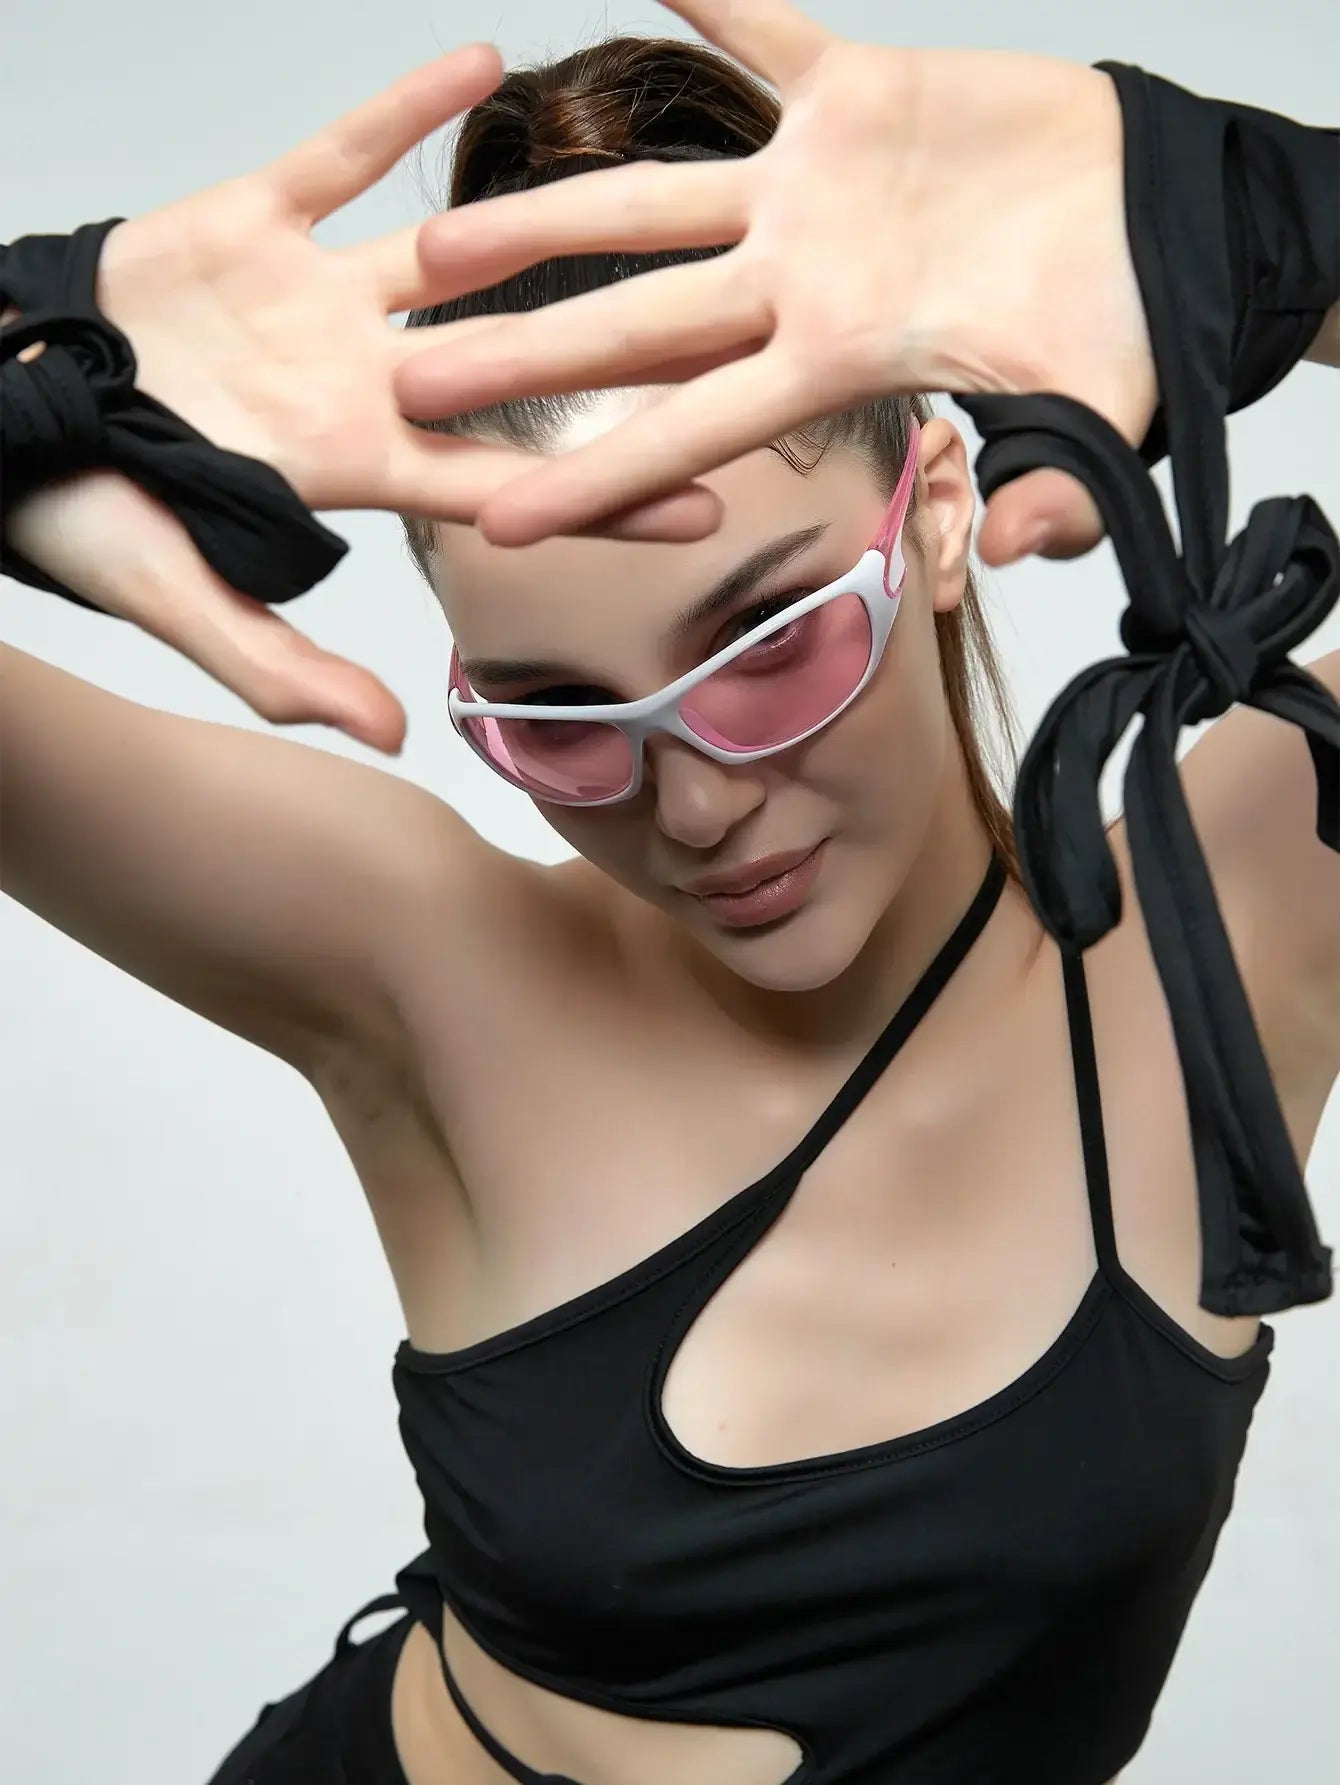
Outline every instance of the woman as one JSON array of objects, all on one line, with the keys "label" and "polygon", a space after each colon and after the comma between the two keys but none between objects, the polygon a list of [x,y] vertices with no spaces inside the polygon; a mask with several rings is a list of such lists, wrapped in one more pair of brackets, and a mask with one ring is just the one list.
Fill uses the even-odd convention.
[{"label": "woman", "polygon": [[[470,105],[452,180],[457,205],[636,155],[685,162],[660,189],[701,205],[668,221],[639,205],[637,230],[713,244],[740,232],[718,206],[732,165],[773,137],[773,103],[737,67],[685,46],[621,40],[502,85],[486,52],[462,52],[265,173],[110,233],[99,266],[104,309],[136,343],[141,383],[216,442],[279,467],[309,506],[395,505],[453,631],[452,716],[483,760],[529,793],[579,856],[554,870],[500,856],[419,788],[280,741],[146,712],[14,653],[6,665],[6,890],[111,960],[295,1065],[320,1094],[366,1186],[407,1318],[395,1376],[432,1547],[398,1582],[406,1614],[267,1710],[217,1772],[216,1784],[298,1782],[873,1785],[959,1778],[1100,1785],[1135,1754],[1223,1521],[1274,1335],[1253,1312],[1213,1312],[1200,1295],[1206,1178],[1181,1083],[1188,1042],[1171,1021],[1123,822],[1109,833],[1125,914],[1085,952],[1039,922],[978,728],[997,677],[969,568],[974,496],[961,436],[906,388],[1045,388],[1079,397],[1133,443],[1145,440],[1161,394],[1122,226],[1120,116],[1107,74],[993,55],[955,112],[975,183],[944,173],[975,226],[1045,166],[1054,207],[1004,220],[1023,262],[1065,264],[1084,325],[1024,371],[1038,297],[994,292],[995,340],[975,339],[962,267],[924,272],[882,390],[850,341],[815,381],[772,385],[751,356],[760,299],[695,264],[644,296],[645,331],[599,340],[634,388],[575,403],[516,400],[590,379],[589,319],[634,266],[594,262],[587,308],[550,308],[576,274],[549,264],[507,286],[548,226],[554,248],[599,250],[628,221],[574,208],[459,210],[416,237],[292,264],[301,330],[274,320],[280,249],[442,120],[444,96]],[[1309,826],[1317,788],[1298,734],[1242,711],[1196,746],[1184,786],[1300,1160],[1340,1067],[1340,866]],[[393,750],[404,716],[364,671],[323,658],[213,574],[162,507],[108,472],[42,488],[9,515],[7,547],[50,579],[176,643],[277,722],[318,716]],[[918,96],[923,149],[936,133],[938,64],[841,46],[786,5],[675,7],[794,93],[788,124],[751,167],[775,202],[774,268],[825,222],[815,151]],[[984,551],[1084,550],[1119,508],[1046,468],[993,492]],[[213,231],[241,315],[277,331],[248,392],[227,374],[226,323],[180,322],[171,246]],[[415,312],[395,365],[402,412],[446,425],[394,436],[367,301]],[[329,432],[283,405],[283,377],[340,364]],[[674,337],[687,293],[711,288],[720,321]],[[887,194],[889,225],[944,216],[917,191]],[[191,391],[173,385],[171,343],[204,335]],[[888,143],[828,163],[877,183]],[[714,377],[741,401],[697,410]],[[1335,655],[1311,669],[1340,689]]]}]

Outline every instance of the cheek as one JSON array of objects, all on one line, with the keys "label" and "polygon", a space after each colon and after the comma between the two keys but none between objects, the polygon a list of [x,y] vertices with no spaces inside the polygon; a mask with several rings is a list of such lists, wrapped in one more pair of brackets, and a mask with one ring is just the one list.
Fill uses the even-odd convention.
[{"label": "cheek", "polygon": [[936,785],[945,744],[948,709],[941,683],[937,644],[932,627],[924,638],[921,628],[910,625],[900,640],[895,634],[873,680],[854,705],[814,741],[819,747],[806,765],[806,778],[848,802],[876,805],[886,822],[905,810],[916,787]]},{"label": "cheek", "polygon": [[534,803],[554,831],[586,860],[624,885],[636,885],[639,867],[646,855],[646,834],[650,819],[646,814],[644,800],[640,798],[599,811]]}]

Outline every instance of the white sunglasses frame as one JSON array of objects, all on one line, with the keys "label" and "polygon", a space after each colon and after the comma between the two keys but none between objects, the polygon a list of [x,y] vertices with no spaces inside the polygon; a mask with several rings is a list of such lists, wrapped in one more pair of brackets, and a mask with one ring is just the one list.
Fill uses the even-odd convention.
[{"label": "white sunglasses frame", "polygon": [[[851,572],[781,611],[673,682],[638,701],[597,705],[544,705],[463,700],[453,685],[448,690],[448,711],[456,731],[495,774],[541,803],[590,808],[620,803],[637,795],[643,786],[646,737],[658,732],[672,736],[721,764],[749,763],[797,746],[832,723],[859,697],[878,667],[901,602],[906,569],[902,538],[918,461],[919,426],[913,418],[905,464],[876,538]],[[784,741],[750,751],[725,750],[702,739],[680,716],[680,706],[687,692],[778,630],[842,595],[856,593],[864,601],[871,630],[871,650],[865,672],[849,696],[819,723]],[[629,784],[618,793],[593,800],[577,800],[538,792],[515,778],[469,735],[464,719],[536,719],[613,724],[629,739],[632,760]],[[453,645],[452,674],[468,687]]]}]

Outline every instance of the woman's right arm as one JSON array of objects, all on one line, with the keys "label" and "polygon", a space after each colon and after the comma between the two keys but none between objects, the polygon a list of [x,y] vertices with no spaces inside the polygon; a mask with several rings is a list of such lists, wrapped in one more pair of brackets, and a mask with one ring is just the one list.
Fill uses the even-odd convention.
[{"label": "woman's right arm", "polygon": [[287,738],[152,710],[5,646],[0,649],[0,888],[65,933],[174,1000],[288,1061],[310,1079],[346,1049],[399,1058],[403,1042],[396,996],[417,938],[433,933],[440,948],[458,939],[487,882],[508,862],[433,794],[399,777]]},{"label": "woman's right arm", "polygon": [[[485,843],[441,801],[406,780],[288,738],[149,710],[13,649],[0,649],[0,888],[92,951],[186,1006],[287,1060],[309,1077],[349,1049],[405,1058],[400,1007],[425,948],[476,950],[495,888],[516,882],[519,865]],[[490,91],[502,73],[496,49],[472,44],[414,71],[268,165],[116,226],[103,242],[97,272],[98,309],[128,337],[136,356],[136,385],[219,446],[276,468],[310,509],[376,508],[468,521],[485,487],[520,469],[528,455],[488,443],[450,443],[403,420],[389,392],[394,367],[419,344],[388,324],[390,313],[438,301],[417,267],[416,228],[353,247],[328,250],[311,240],[312,226],[367,189],[423,138]],[[398,701],[368,670],[333,655],[206,564],[176,514],[108,464],[42,483],[5,508],[5,540],[47,576],[186,655],[272,724],[327,723],[387,753],[399,750],[405,719]],[[0,323],[22,310],[0,294]],[[40,341],[16,356],[25,363],[41,356]]]}]

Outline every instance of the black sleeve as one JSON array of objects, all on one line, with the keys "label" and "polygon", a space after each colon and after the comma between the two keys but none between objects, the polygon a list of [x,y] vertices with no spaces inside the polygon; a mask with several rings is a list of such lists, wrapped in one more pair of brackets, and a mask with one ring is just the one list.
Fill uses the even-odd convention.
[{"label": "black sleeve", "polygon": [[[1142,254],[1141,283],[1147,290],[1168,277],[1163,301],[1209,321],[1226,300],[1233,315],[1226,374],[1229,414],[1249,406],[1274,387],[1306,355],[1331,307],[1340,302],[1340,129],[1306,126],[1264,109],[1199,96],[1134,66],[1104,60],[1094,65],[1114,80],[1121,104],[1126,141],[1126,194],[1132,240]],[[1202,262],[1189,253],[1176,219],[1155,182],[1172,178],[1182,205],[1203,204],[1222,214],[1228,285],[1214,257]],[[1165,409],[1161,407],[1140,450],[1146,465],[1155,465],[1169,452]]]},{"label": "black sleeve", "polygon": [[[218,448],[180,417],[135,387],[136,361],[130,341],[96,307],[93,296],[102,241],[123,218],[83,225],[70,236],[29,236],[0,247],[0,308],[15,305],[23,315],[0,330],[0,504],[8,506],[52,478],[99,465],[121,471],[172,509],[207,562],[232,586],[266,603],[279,604],[301,594],[330,572],[348,550],[344,541],[317,521],[282,475],[268,464]],[[94,606],[5,545],[0,528],[0,573],[88,607]],[[48,344],[40,357],[20,363],[18,353],[37,340]]]},{"label": "black sleeve", "polygon": [[[1112,541],[1130,599],[1119,628],[1125,653],[1086,668],[1056,698],[1027,748],[1016,788],[1015,824],[1024,882],[1041,920],[1063,949],[1083,951],[1121,920],[1120,884],[1103,828],[1098,786],[1104,765],[1136,715],[1142,719],[1125,774],[1125,817],[1139,901],[1176,1038],[1190,1114],[1203,1242],[1200,1305],[1220,1315],[1265,1314],[1332,1294],[1331,1250],[1323,1244],[1177,772],[1178,733],[1242,701],[1304,728],[1316,772],[1318,838],[1340,852],[1340,702],[1288,658],[1340,601],[1340,540],[1309,496],[1266,498],[1229,544],[1226,415],[1272,387],[1304,353],[1340,292],[1340,176],[1336,134],[1198,96],[1123,64],[1099,64],[1115,81],[1124,116],[1126,227],[1148,322],[1162,401],[1158,430],[1138,453],[1093,409],[1057,394],[959,397],[985,439],[976,467],[983,497],[1037,466],[1059,466],[1090,489]],[[1170,453],[1181,546],[1146,466]]]}]

